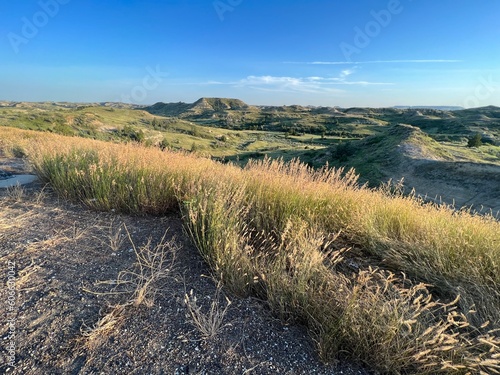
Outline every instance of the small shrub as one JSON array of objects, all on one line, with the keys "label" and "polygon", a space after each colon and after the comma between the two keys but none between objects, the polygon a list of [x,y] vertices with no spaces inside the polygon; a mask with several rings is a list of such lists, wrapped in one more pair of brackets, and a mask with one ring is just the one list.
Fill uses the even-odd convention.
[{"label": "small shrub", "polygon": [[138,130],[129,125],[126,125],[119,133],[122,138],[136,142],[141,143],[145,141],[145,135],[142,129]]},{"label": "small shrub", "polygon": [[55,133],[67,136],[71,136],[75,133],[73,129],[69,126],[64,124],[56,124],[56,125],[53,129],[53,130]]},{"label": "small shrub", "polygon": [[163,138],[159,145],[159,148],[163,151],[169,148],[170,146],[170,144],[167,138]]},{"label": "small shrub", "polygon": [[348,158],[355,154],[356,150],[355,146],[350,142],[343,142],[339,144],[338,144],[334,152],[334,158],[341,162],[344,162],[348,160]]},{"label": "small shrub", "polygon": [[196,126],[192,126],[190,131],[189,134],[195,137],[201,137],[201,134],[199,130]]}]

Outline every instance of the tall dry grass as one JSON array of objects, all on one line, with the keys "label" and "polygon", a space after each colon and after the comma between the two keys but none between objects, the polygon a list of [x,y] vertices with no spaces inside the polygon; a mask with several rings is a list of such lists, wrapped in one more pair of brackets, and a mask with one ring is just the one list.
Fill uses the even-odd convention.
[{"label": "tall dry grass", "polygon": [[499,223],[492,217],[472,215],[467,212],[456,212],[448,207],[424,204],[416,198],[397,195],[388,197],[385,192],[357,186],[355,173],[351,170],[343,176],[342,171],[326,169],[316,172],[298,162],[287,163],[268,161],[250,163],[245,170],[249,194],[252,200],[253,223],[260,229],[270,232],[275,228],[280,231],[291,217],[297,216],[327,233],[342,231],[344,237],[351,243],[361,246],[365,252],[375,255],[387,266],[395,270],[404,272],[419,280],[431,284],[444,296],[462,295],[461,303],[463,310],[475,309],[479,312],[471,317],[477,322],[488,319],[500,325],[500,238]]},{"label": "tall dry grass", "polygon": [[[342,354],[362,361],[379,372],[424,374],[447,373],[500,373],[499,299],[500,265],[500,224],[491,217],[483,217],[423,203],[411,197],[389,196],[383,191],[358,186],[355,173],[326,168],[314,171],[297,161],[289,163],[268,160],[250,163],[244,170],[187,154],[167,152],[130,145],[121,145],[1,128],[2,148],[27,155],[35,171],[65,197],[79,200],[96,209],[159,214],[176,211],[182,214],[187,230],[216,275],[236,294],[245,295],[252,294],[266,300],[271,308],[284,319],[297,320],[309,328],[324,359],[331,360]],[[333,233],[340,233],[343,242],[355,245],[378,260],[377,267],[366,267],[353,272],[343,262],[344,250],[335,250],[329,242]]]}]

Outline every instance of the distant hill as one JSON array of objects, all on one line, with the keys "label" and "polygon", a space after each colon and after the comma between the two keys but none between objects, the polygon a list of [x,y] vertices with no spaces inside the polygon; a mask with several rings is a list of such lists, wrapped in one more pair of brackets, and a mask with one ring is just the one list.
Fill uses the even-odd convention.
[{"label": "distant hill", "polygon": [[442,152],[440,145],[419,128],[411,125],[399,124],[395,124],[387,127],[379,134],[367,137],[358,141],[343,142],[336,146],[332,147],[331,152],[333,164],[337,166],[347,166],[356,168],[361,174],[363,178],[377,185],[379,181],[386,181],[391,178],[394,178],[401,166],[405,164],[406,158],[411,158],[431,160],[445,159],[450,156]]},{"label": "distant hill", "polygon": [[192,104],[182,102],[174,103],[168,103],[158,102],[151,106],[144,108],[149,112],[156,115],[176,117],[188,111],[192,108]]},{"label": "distant hill", "polygon": [[245,110],[251,107],[239,99],[221,98],[201,98],[194,103],[193,104],[191,110],[198,111],[214,111],[237,110]]},{"label": "distant hill", "polygon": [[130,103],[112,102],[87,103],[81,102],[82,103],[74,102],[28,102],[6,101],[0,101],[0,108],[9,108],[32,109],[52,110],[55,109],[76,109],[88,107],[105,107],[121,109],[139,109],[144,107],[143,105],[131,104]]},{"label": "distant hill", "polygon": [[235,111],[248,110],[253,108],[239,99],[223,98],[207,98],[203,97],[193,103],[185,103],[181,102],[177,103],[165,103],[159,102],[149,107],[144,108],[148,111],[153,114],[168,116],[195,115],[207,113],[221,112],[228,111]]},{"label": "distant hill", "polygon": [[401,109],[433,109],[445,111],[450,111],[463,110],[464,108],[465,107],[457,106],[395,106],[392,108]]},{"label": "distant hill", "polygon": [[462,111],[463,113],[470,114],[478,114],[489,117],[490,118],[496,118],[496,119],[500,118],[500,107],[494,106],[485,106],[487,107],[482,107],[466,109]]}]

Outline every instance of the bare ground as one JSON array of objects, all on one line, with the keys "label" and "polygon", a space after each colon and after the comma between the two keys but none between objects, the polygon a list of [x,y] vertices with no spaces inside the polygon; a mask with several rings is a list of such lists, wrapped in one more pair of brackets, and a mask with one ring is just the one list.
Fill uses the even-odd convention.
[{"label": "bare ground", "polygon": [[396,182],[404,177],[404,183],[408,188],[412,188],[420,195],[428,199],[439,203],[443,202],[452,205],[458,209],[471,207],[474,211],[491,214],[500,218],[500,166],[495,164],[479,163],[458,160],[449,161],[424,154],[418,146],[406,143],[399,150],[398,160],[392,160],[387,170],[388,175]]},{"label": "bare ground", "polygon": [[[6,284],[9,264],[14,266],[16,277],[16,297],[14,330],[7,322],[7,310],[3,309],[0,330],[2,359],[0,373],[23,374],[368,374],[359,364],[343,363],[325,365],[320,362],[314,350],[314,344],[302,327],[284,324],[273,317],[263,302],[248,298],[240,299],[220,293],[204,262],[183,231],[181,220],[177,217],[136,217],[90,211],[80,205],[61,201],[48,187],[32,184],[23,189],[0,190],[0,273]],[[222,313],[227,304],[226,296],[231,300],[226,315],[219,319],[221,326],[214,337],[204,337],[190,318],[184,296],[192,290],[197,299],[195,306],[191,297],[191,306],[207,313],[213,301],[217,312]],[[152,259],[156,245],[162,243],[165,256],[159,268],[138,267],[137,252]],[[8,366],[5,348],[13,342],[15,346],[15,367]],[[7,289],[4,285],[1,290],[1,301],[7,301]],[[22,170],[22,163],[18,160],[9,164],[17,170]],[[153,284],[144,286],[149,277]],[[125,227],[130,234],[130,242]]]}]

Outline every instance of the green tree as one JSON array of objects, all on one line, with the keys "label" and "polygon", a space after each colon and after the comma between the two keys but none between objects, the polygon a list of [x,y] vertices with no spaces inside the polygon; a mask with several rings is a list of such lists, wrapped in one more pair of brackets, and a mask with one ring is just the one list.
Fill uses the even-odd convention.
[{"label": "green tree", "polygon": [[476,134],[476,135],[468,140],[468,142],[467,146],[470,147],[478,147],[482,145],[482,135],[479,133]]}]

